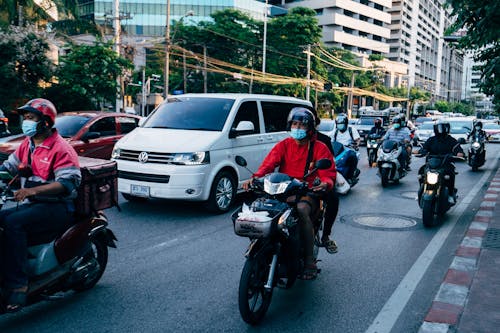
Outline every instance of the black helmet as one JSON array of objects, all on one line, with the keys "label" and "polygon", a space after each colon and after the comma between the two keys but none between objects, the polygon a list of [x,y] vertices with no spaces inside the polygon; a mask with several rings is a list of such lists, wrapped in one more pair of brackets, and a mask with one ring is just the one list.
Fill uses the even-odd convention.
[{"label": "black helmet", "polygon": [[483,125],[482,121],[478,120],[477,119],[474,123],[474,127],[480,127],[478,128],[482,129]]},{"label": "black helmet", "polygon": [[290,130],[291,128],[292,121],[298,121],[306,125],[307,127],[308,135],[310,131],[314,131],[315,127],[315,121],[316,123],[315,117],[312,111],[304,107],[293,107],[288,116],[287,125],[287,130]]},{"label": "black helmet", "polygon": [[435,124],[434,124],[433,128],[434,130],[434,134],[437,136],[445,136],[449,134],[450,132],[450,124],[447,122],[439,122]]},{"label": "black helmet", "polygon": [[397,124],[401,125],[402,123],[402,121],[400,117],[398,115],[396,118],[395,116],[392,120],[392,124]]},{"label": "black helmet", "polygon": [[[342,113],[338,115],[335,120],[336,126],[341,132],[345,132],[347,130],[348,126],[348,118],[346,114]],[[338,126],[341,125],[343,126]]]},{"label": "black helmet", "polygon": [[376,118],[374,121],[374,125],[377,129],[378,128],[382,127],[382,119],[380,118]]}]

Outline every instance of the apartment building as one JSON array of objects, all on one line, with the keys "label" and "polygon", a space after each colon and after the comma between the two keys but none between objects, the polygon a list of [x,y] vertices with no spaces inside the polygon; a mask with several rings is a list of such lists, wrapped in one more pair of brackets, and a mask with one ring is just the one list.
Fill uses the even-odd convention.
[{"label": "apartment building", "polygon": [[407,84],[430,91],[434,100],[441,99],[452,101],[459,101],[461,96],[463,56],[449,44],[443,40],[444,32],[451,23],[451,15],[443,6],[445,0],[392,0],[392,7],[387,11],[391,15],[390,36],[388,40],[390,47],[388,58],[394,61],[406,63],[408,68]]}]

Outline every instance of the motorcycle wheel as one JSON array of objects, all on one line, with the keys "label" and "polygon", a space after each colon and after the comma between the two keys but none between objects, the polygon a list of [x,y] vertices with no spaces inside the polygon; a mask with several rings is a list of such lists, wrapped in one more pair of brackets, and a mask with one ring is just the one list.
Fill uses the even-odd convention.
[{"label": "motorcycle wheel", "polygon": [[369,167],[373,167],[372,166],[375,161],[375,155],[374,151],[370,151],[368,158],[369,163]]},{"label": "motorcycle wheel", "polygon": [[254,325],[260,323],[267,311],[271,301],[272,295],[272,289],[268,292],[264,287],[268,276],[272,257],[270,256],[263,256],[246,260],[240,279],[239,290],[239,296],[238,301],[240,314],[243,320],[249,324]]},{"label": "motorcycle wheel", "polygon": [[90,266],[89,272],[83,280],[74,285],[72,289],[78,292],[84,291],[93,288],[101,278],[105,270],[107,264],[108,258],[108,249],[107,244],[97,239],[93,239],[90,244],[90,249],[88,253],[84,256],[84,259],[80,265],[80,267],[86,266]]},{"label": "motorcycle wheel", "polygon": [[475,163],[473,166],[472,164],[472,170],[473,172],[477,172],[478,171],[478,167]]},{"label": "motorcycle wheel", "polygon": [[383,188],[387,187],[389,183],[389,174],[390,170],[386,168],[382,168],[381,170],[380,168],[381,184]]},{"label": "motorcycle wheel", "polygon": [[423,224],[424,226],[429,228],[434,226],[435,225],[434,220],[435,222],[434,212],[433,201],[431,200],[423,200],[422,207],[422,216]]}]

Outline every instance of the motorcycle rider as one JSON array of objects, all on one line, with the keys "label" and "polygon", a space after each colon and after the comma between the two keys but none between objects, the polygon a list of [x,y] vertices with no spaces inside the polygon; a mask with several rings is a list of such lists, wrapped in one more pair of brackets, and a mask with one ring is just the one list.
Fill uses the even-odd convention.
[{"label": "motorcycle rider", "polygon": [[[335,221],[338,213],[339,205],[339,198],[334,188],[332,191],[328,191],[323,197],[323,199],[326,204],[326,208],[325,212],[324,221],[323,231],[321,239],[322,245],[324,246],[328,253],[338,253],[338,248],[337,243],[329,238]],[[328,148],[332,154],[334,154],[332,146],[330,137],[316,130],[316,136],[318,141],[323,142]],[[315,123],[317,129],[321,122],[315,110],[312,111],[315,117]],[[302,109],[301,107],[296,107],[291,111]],[[334,160],[331,161],[334,163]]]},{"label": "motorcycle rider", "polygon": [[410,141],[410,132],[408,128],[402,126],[402,121],[400,117],[394,117],[392,121],[392,128],[390,128],[384,136],[382,140],[392,140],[397,142],[403,147],[402,152],[398,157],[398,160],[401,166],[401,169],[409,171],[409,167],[407,166],[408,154],[406,146]]},{"label": "motorcycle rider", "polygon": [[[333,161],[333,157],[326,145],[316,139],[315,132],[315,117],[311,111],[302,108],[297,111],[292,110],[289,116],[288,125],[291,137],[277,143],[265,158],[258,170],[253,174],[252,178],[243,184],[243,189],[248,190],[254,178],[263,176],[272,172],[277,168],[281,172],[298,179],[303,179],[306,172],[310,170],[317,160],[326,158]],[[325,170],[318,170],[307,178],[312,193],[300,198],[297,204],[297,209],[300,219],[300,231],[301,241],[305,248],[304,272],[301,278],[305,280],[311,280],[317,277],[318,269],[313,258],[314,232],[311,216],[315,216],[319,207],[319,198],[314,192],[322,193],[333,189],[336,173],[334,163],[330,168]],[[321,184],[313,186],[313,182],[318,177]]]},{"label": "motorcycle rider", "polygon": [[477,119],[474,123],[474,125],[472,131],[468,134],[467,139],[468,140],[472,137],[478,136],[478,137],[481,143],[487,140],[488,136],[486,132],[482,129],[483,125],[482,121],[478,120]]},{"label": "motorcycle rider", "polygon": [[[335,121],[336,125],[336,128],[332,138],[332,143],[337,142],[341,143],[344,147],[350,147],[357,151],[360,143],[360,136],[358,130],[348,125],[348,118],[346,114],[342,113],[337,116]],[[346,165],[348,166],[348,170],[345,176],[346,180],[350,182],[353,177],[357,177],[359,173],[357,166],[358,162],[357,154],[354,152],[348,154],[346,161]]]},{"label": "motorcycle rider", "polygon": [[0,171],[8,171],[10,174],[20,176],[22,188],[14,193],[15,200],[22,204],[15,207],[0,211],[0,225],[4,231],[2,267],[3,271],[3,282],[5,289],[9,290],[6,309],[9,313],[20,310],[25,304],[28,285],[28,278],[26,272],[28,256],[28,239],[36,238],[39,234],[52,233],[56,234],[66,229],[73,221],[74,204],[72,199],[76,197],[76,192],[81,180],[81,176],[77,153],[58,133],[53,127],[57,113],[55,106],[49,100],[38,98],[30,101],[18,109],[19,114],[23,116],[22,129],[26,137],[19,147],[8,158],[0,167]]},{"label": "motorcycle rider", "polygon": [[383,128],[382,123],[382,119],[380,118],[376,118],[374,121],[374,125],[370,130],[369,134],[367,135],[373,135],[371,134],[379,135],[381,138],[386,132],[387,131]]},{"label": "motorcycle rider", "polygon": [[[440,155],[451,154],[464,158],[464,152],[457,140],[449,135],[450,131],[450,122],[442,121],[435,124],[433,128],[435,135],[429,138],[423,145],[419,152],[422,155]],[[450,176],[446,182],[449,192],[448,202],[453,205],[456,201],[455,176],[455,172],[453,164],[447,162],[446,167],[446,174]],[[423,174],[425,165],[419,169],[419,174]],[[423,181],[423,177],[421,177],[421,182]]]}]

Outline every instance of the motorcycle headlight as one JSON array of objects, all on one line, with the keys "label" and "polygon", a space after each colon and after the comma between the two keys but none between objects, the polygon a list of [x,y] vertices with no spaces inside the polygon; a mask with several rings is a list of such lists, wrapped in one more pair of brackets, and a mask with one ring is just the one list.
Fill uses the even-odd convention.
[{"label": "motorcycle headlight", "polygon": [[472,148],[476,150],[480,148],[480,143],[478,142],[473,142],[472,144]]},{"label": "motorcycle headlight", "polygon": [[193,153],[179,153],[173,154],[171,162],[172,164],[181,165],[197,165],[208,164],[210,163],[210,159],[209,152],[195,152]]},{"label": "motorcycle headlight", "polygon": [[439,174],[434,172],[427,172],[427,178],[426,176],[427,182],[428,184],[433,185],[437,183],[438,182]]},{"label": "motorcycle headlight", "polygon": [[278,221],[278,225],[282,225],[285,226],[286,224],[286,222],[291,213],[292,210],[290,209],[288,209],[281,215]]},{"label": "motorcycle headlight", "polygon": [[284,193],[291,181],[280,182],[278,183],[273,183],[266,178],[265,180],[264,178],[264,191],[270,195],[274,195]]}]

